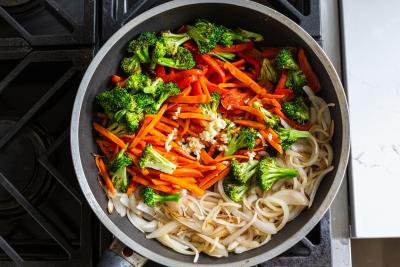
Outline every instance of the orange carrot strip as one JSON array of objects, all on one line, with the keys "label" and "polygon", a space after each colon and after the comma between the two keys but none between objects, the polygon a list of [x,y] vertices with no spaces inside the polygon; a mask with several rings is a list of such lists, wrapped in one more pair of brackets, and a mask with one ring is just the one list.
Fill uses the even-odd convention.
[{"label": "orange carrot strip", "polygon": [[170,183],[159,179],[153,178],[152,177],[151,182],[155,185],[170,185]]},{"label": "orange carrot strip", "polygon": [[244,84],[238,83],[220,83],[219,82],[218,87],[223,88],[239,88],[248,87]]},{"label": "orange carrot strip", "polygon": [[247,126],[253,128],[260,129],[264,129],[266,128],[265,124],[263,124],[261,123],[248,120],[234,120],[234,123],[241,125]]},{"label": "orange carrot strip", "polygon": [[204,190],[203,190],[196,185],[189,183],[180,179],[178,178],[180,177],[175,177],[170,175],[164,174],[160,174],[160,179],[171,183],[174,184],[178,185],[183,188],[188,190],[195,194],[200,196],[204,194]]},{"label": "orange carrot strip", "polygon": [[134,181],[141,184],[146,186],[150,185],[150,181],[143,178],[144,177],[139,176],[135,176],[133,179]]},{"label": "orange carrot strip", "polygon": [[209,121],[213,119],[210,116],[199,113],[192,113],[186,112],[188,113],[181,113],[177,116],[180,118],[185,119],[198,119],[205,120]]},{"label": "orange carrot strip", "polygon": [[283,150],[280,144],[279,144],[273,140],[272,135],[273,134],[269,134],[266,130],[261,130],[260,133],[267,142],[275,149],[281,154],[283,154]]},{"label": "orange carrot strip", "polygon": [[135,138],[130,145],[129,148],[133,148],[136,147],[136,146],[141,139],[142,138],[150,131],[154,128],[155,124],[157,124],[161,118],[165,111],[168,106],[167,103],[165,106],[164,104],[156,115],[152,120],[144,129],[143,128],[143,126]]},{"label": "orange carrot strip", "polygon": [[203,177],[203,175],[200,171],[193,168],[181,167],[176,169],[175,169],[173,173],[174,176],[183,177],[187,176],[196,177]]},{"label": "orange carrot strip", "polygon": [[232,61],[232,65],[236,66],[237,67],[238,67],[245,64],[246,61],[244,59],[240,59],[240,60],[233,62]]},{"label": "orange carrot strip", "polygon": [[101,158],[102,157],[96,156],[95,158],[95,162],[100,174],[104,181],[106,185],[106,186],[112,195],[114,195],[116,192],[110,177],[106,166]]},{"label": "orange carrot strip", "polygon": [[216,166],[214,165],[207,166],[205,165],[201,165],[200,163],[196,162],[195,163],[191,163],[191,164],[184,165],[185,168],[192,168],[196,169],[200,171],[206,171],[215,170],[216,168]]},{"label": "orange carrot strip", "polygon": [[257,117],[261,117],[259,118],[263,119],[263,114],[257,109],[253,108],[249,106],[237,106],[234,108],[245,111]]},{"label": "orange carrot strip", "polygon": [[210,157],[212,157],[214,153],[216,148],[217,148],[217,142],[216,142],[212,144],[211,145],[209,148],[208,152],[207,152]]},{"label": "orange carrot strip", "polygon": [[158,191],[166,193],[172,193],[176,192],[169,186],[163,185],[148,185],[152,188]]},{"label": "orange carrot strip", "polygon": [[208,189],[209,188],[217,182],[222,179],[226,176],[227,176],[230,170],[229,169],[228,167],[227,169],[223,170],[220,174],[216,176],[207,183],[202,186],[201,188],[204,190]]},{"label": "orange carrot strip", "polygon": [[[212,100],[211,99],[210,93],[206,84],[205,79],[206,79],[205,77],[201,77],[200,79],[200,83],[202,90],[206,96],[208,102]],[[223,74],[222,68],[221,71]],[[223,78],[224,80],[224,77]]]},{"label": "orange carrot strip", "polygon": [[97,139],[96,142],[100,148],[100,149],[104,155],[108,158],[110,158],[112,156],[109,150],[108,148],[107,150],[105,143],[104,145],[104,140]]},{"label": "orange carrot strip", "polygon": [[204,164],[209,165],[214,162],[214,159],[203,149],[202,149],[200,154],[201,160],[202,160]]},{"label": "orange carrot strip", "polygon": [[213,171],[203,178],[199,184],[200,188],[201,187],[207,183],[220,173],[222,171],[227,168],[227,166],[219,163],[219,164],[216,165],[217,169]]},{"label": "orange carrot strip", "polygon": [[279,137],[277,133],[272,129],[270,128],[266,128],[266,131],[272,135],[272,138],[276,140],[277,139],[279,139]]},{"label": "orange carrot strip", "polygon": [[177,128],[179,126],[177,122],[176,124],[176,122],[165,117],[163,117],[159,120],[162,122],[169,125],[174,127]]},{"label": "orange carrot strip", "polygon": [[161,122],[158,122],[155,126],[155,128],[168,134],[172,132],[173,128]]},{"label": "orange carrot strip", "polygon": [[134,179],[131,178],[130,182],[127,188],[126,194],[129,196],[135,191],[138,185],[138,183],[132,180]]},{"label": "orange carrot strip", "polygon": [[119,146],[120,148],[125,149],[126,149],[126,145],[125,144],[122,140],[107,129],[103,127],[99,124],[95,122],[93,124],[94,129],[101,135],[105,137]]},{"label": "orange carrot strip", "polygon": [[235,159],[233,158],[238,159],[236,158],[241,159],[248,159],[248,156],[246,155],[247,156],[243,155],[231,155],[229,156],[222,157],[218,157],[214,160],[217,162],[221,162],[226,160]]},{"label": "orange carrot strip", "polygon": [[176,103],[186,103],[191,104],[204,103],[208,103],[209,101],[206,95],[190,96],[183,96],[177,95],[179,96],[174,96],[170,97],[167,101],[169,102]]},{"label": "orange carrot strip", "polygon": [[182,135],[180,136],[183,136],[188,132],[190,124],[190,119],[186,119],[183,130],[182,131],[180,134]]}]

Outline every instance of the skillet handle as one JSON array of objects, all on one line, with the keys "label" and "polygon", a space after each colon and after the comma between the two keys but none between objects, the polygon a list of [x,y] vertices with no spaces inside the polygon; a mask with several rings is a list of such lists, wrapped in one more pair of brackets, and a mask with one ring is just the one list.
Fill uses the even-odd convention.
[{"label": "skillet handle", "polygon": [[142,267],[146,263],[148,259],[138,254],[131,249],[126,246],[121,242],[117,239],[114,239],[109,248],[103,255],[97,265],[97,267],[132,267],[130,266],[138,267]]}]

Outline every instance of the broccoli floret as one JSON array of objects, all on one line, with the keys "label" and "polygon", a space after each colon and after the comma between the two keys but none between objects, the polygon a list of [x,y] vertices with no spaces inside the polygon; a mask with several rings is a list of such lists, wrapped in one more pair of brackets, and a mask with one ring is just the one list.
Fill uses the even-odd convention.
[{"label": "broccoli floret", "polygon": [[211,93],[211,102],[207,104],[200,104],[200,107],[203,113],[203,114],[208,115],[214,118],[216,118],[218,113],[218,108],[220,103],[221,95],[215,92]]},{"label": "broccoli floret", "polygon": [[149,85],[143,88],[143,92],[149,94],[154,95],[152,96],[157,96],[159,93],[159,89],[164,83],[162,78],[156,78],[156,79],[152,81]]},{"label": "broccoli floret", "polygon": [[258,132],[254,129],[252,128],[242,127],[239,132],[231,137],[229,141],[225,152],[225,156],[233,155],[237,150],[244,148],[249,149],[253,149],[255,145],[255,141],[257,137]]},{"label": "broccoli floret", "polygon": [[273,184],[277,181],[281,179],[287,179],[292,178],[297,176],[298,174],[297,170],[293,168],[286,168],[278,166],[275,158],[266,157],[260,160],[258,170],[257,181],[260,188],[264,190],[268,190],[272,188]]},{"label": "broccoli floret", "polygon": [[141,63],[150,63],[151,60],[149,51],[151,47],[155,45],[157,41],[157,37],[153,34],[149,32],[143,32],[135,39],[130,42],[128,48],[128,52],[134,53],[135,57],[136,55],[140,62]]},{"label": "broccoli floret", "polygon": [[155,192],[154,189],[153,189],[149,187],[146,187],[141,190],[141,194],[143,198],[144,203],[150,207],[152,207],[161,202],[168,201],[179,201],[180,197],[180,195],[179,194],[175,194],[161,195]]},{"label": "broccoli floret", "polygon": [[235,42],[256,41],[261,41],[263,40],[263,36],[259,34],[244,30],[239,28],[236,32],[224,26],[220,25],[219,26],[219,38],[217,42],[220,43],[225,46],[230,46]]},{"label": "broccoli floret", "polygon": [[152,105],[155,103],[155,100],[153,96],[149,94],[147,94],[143,92],[139,92],[139,93],[134,95],[134,97],[136,101],[138,107],[144,110],[145,110],[147,106]]},{"label": "broccoli floret", "polygon": [[273,129],[277,128],[280,124],[280,118],[276,115],[270,112],[266,109],[263,107],[261,103],[256,101],[256,102],[253,103],[253,107],[259,110],[263,115],[264,120],[266,124],[268,127]]},{"label": "broccoli floret", "polygon": [[150,105],[145,106],[144,108],[144,112],[154,114],[158,112],[162,105],[169,97],[177,95],[181,92],[179,88],[176,84],[172,82],[167,82],[169,83],[164,83],[159,86],[158,89],[158,98]]},{"label": "broccoli floret", "polygon": [[126,134],[130,132],[127,128],[126,123],[122,122],[116,123],[118,122],[115,122],[111,124],[111,125],[106,128],[113,133],[118,136]]},{"label": "broccoli floret", "polygon": [[227,61],[232,60],[237,56],[233,53],[227,52],[209,52],[208,54],[216,57],[224,61]]},{"label": "broccoli floret", "polygon": [[278,70],[299,70],[299,67],[294,58],[291,51],[290,50],[286,48],[281,48],[283,49],[280,49],[275,59],[275,64]]},{"label": "broccoli floret", "polygon": [[244,41],[253,41],[257,42],[262,41],[264,40],[263,36],[260,34],[249,31],[239,28],[235,31],[239,34],[246,40]]},{"label": "broccoli floret", "polygon": [[164,45],[166,50],[165,53],[169,55],[175,55],[178,51],[178,47],[179,47],[184,43],[190,39],[190,36],[186,33],[178,33],[178,34],[168,31],[162,33],[159,41]]},{"label": "broccoli floret", "polygon": [[247,184],[239,185],[231,183],[229,183],[224,185],[224,190],[227,195],[232,201],[239,202],[243,199],[244,194],[246,193],[249,188],[249,185]]},{"label": "broccoli floret", "polygon": [[298,95],[303,93],[303,89],[302,91],[303,86],[307,85],[307,81],[306,77],[302,71],[300,70],[294,71],[290,70],[292,71],[288,71],[288,74],[287,79],[285,85],[285,87],[290,88]]},{"label": "broccoli floret", "polygon": [[268,58],[264,58],[262,64],[259,80],[266,80],[264,79],[271,81],[272,83],[276,83],[278,80],[278,75],[274,68],[272,63],[271,62]]},{"label": "broccoli floret", "polygon": [[207,53],[214,49],[221,35],[221,29],[215,24],[205,20],[197,20],[193,26],[191,25],[187,25],[188,33],[190,36],[196,43],[198,47],[200,53]]},{"label": "broccoli floret", "polygon": [[150,168],[161,171],[166,173],[171,174],[173,173],[177,166],[176,165],[165,158],[158,152],[155,150],[151,144],[147,144],[144,149],[138,163],[141,169]]},{"label": "broccoli floret", "polygon": [[281,128],[277,131],[281,141],[281,145],[284,150],[285,150],[289,149],[291,145],[297,141],[297,139],[301,138],[305,138],[310,136],[310,133],[307,131],[301,131],[290,128]]},{"label": "broccoli floret", "polygon": [[288,118],[292,119],[301,124],[303,124],[309,121],[310,117],[310,112],[309,108],[305,102],[303,97],[298,97],[293,101],[289,102],[285,102],[282,104],[282,108],[284,113]]},{"label": "broccoli floret", "polygon": [[121,62],[121,67],[124,72],[130,75],[133,74],[141,73],[141,69],[140,62],[138,57],[134,55],[135,56],[129,57],[125,57]]},{"label": "broccoli floret", "polygon": [[256,173],[258,164],[258,160],[253,160],[241,163],[234,159],[231,162],[230,168],[231,172],[231,176],[233,180],[234,181],[238,184],[242,185],[247,183],[254,174]]},{"label": "broccoli floret", "polygon": [[126,167],[132,164],[133,162],[131,158],[127,155],[125,153],[125,149],[121,149],[111,161],[109,165],[111,174],[111,179],[114,186],[119,192],[126,192],[126,191],[128,184],[128,179],[127,174]]},{"label": "broccoli floret", "polygon": [[191,52],[187,49],[183,47],[179,47],[178,46],[177,51],[174,55],[168,56],[170,55],[165,55],[159,58],[156,54],[153,59],[155,63],[168,67],[178,69],[192,69],[195,65],[196,63]]},{"label": "broccoli floret", "polygon": [[110,91],[106,91],[99,93],[96,97],[97,101],[103,108],[108,116],[113,122],[120,123],[125,123],[119,127],[114,125],[112,129],[113,132],[133,131],[137,129],[141,120],[143,119],[143,113],[142,109],[138,108],[137,104],[133,96],[124,88],[118,88],[118,87]]},{"label": "broccoli floret", "polygon": [[129,90],[132,94],[134,94],[143,90],[143,88],[150,86],[152,82],[150,78],[147,75],[140,73],[136,74],[134,74],[129,76],[126,81],[125,86],[125,88]]}]

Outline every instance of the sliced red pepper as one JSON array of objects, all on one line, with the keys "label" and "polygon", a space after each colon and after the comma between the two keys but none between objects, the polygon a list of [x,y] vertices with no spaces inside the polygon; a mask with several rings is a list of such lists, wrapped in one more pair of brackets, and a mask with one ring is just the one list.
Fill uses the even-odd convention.
[{"label": "sliced red pepper", "polygon": [[161,65],[159,65],[157,64],[155,68],[155,72],[158,77],[164,78],[166,76],[165,67]]},{"label": "sliced red pepper", "polygon": [[294,92],[290,89],[286,88],[278,88],[275,90],[275,94],[282,95],[288,95],[293,93]]},{"label": "sliced red pepper", "polygon": [[197,81],[197,76],[191,75],[192,76],[188,76],[178,81],[177,82],[178,87],[182,90],[188,86],[189,85],[196,81]]},{"label": "sliced red pepper", "polygon": [[192,76],[192,75],[196,76],[201,75],[203,74],[203,70],[197,69],[190,69],[192,70],[187,70],[171,73],[167,75],[165,75],[164,80],[165,81],[175,81],[179,80],[188,76]]},{"label": "sliced red pepper", "polygon": [[230,47],[218,46],[211,51],[213,52],[240,52],[248,50],[253,48],[254,47],[254,43],[252,42],[244,42],[246,43],[242,43],[231,45]]},{"label": "sliced red pepper", "polygon": [[127,79],[128,78],[124,79],[116,83],[116,86],[119,87],[125,87],[125,84],[127,80]]},{"label": "sliced red pepper", "polygon": [[195,96],[197,95],[201,95],[203,94],[201,88],[200,82],[197,79],[193,84],[192,86],[191,95]]},{"label": "sliced red pepper", "polygon": [[300,68],[306,77],[309,86],[314,92],[318,92],[320,89],[320,83],[318,78],[308,61],[303,48],[299,48],[297,56]]},{"label": "sliced red pepper", "polygon": [[276,86],[275,91],[281,89],[285,88],[286,81],[287,79],[287,71],[285,70],[284,69],[281,73],[281,74],[280,78]]},{"label": "sliced red pepper", "polygon": [[206,54],[202,54],[204,55],[201,55],[202,60],[208,64],[212,70],[216,73],[218,77],[219,83],[223,83],[225,80],[225,73],[215,60],[210,56]]},{"label": "sliced red pepper", "polygon": [[121,81],[123,78],[120,76],[115,74],[111,76],[111,80],[113,83],[117,83]]},{"label": "sliced red pepper", "polygon": [[272,58],[276,57],[276,56],[279,52],[280,48],[274,47],[267,47],[262,50],[262,54],[263,56],[268,58]]},{"label": "sliced red pepper", "polygon": [[197,52],[197,49],[198,51],[196,44],[191,40],[189,40],[182,45],[190,51],[193,52]]},{"label": "sliced red pepper", "polygon": [[261,68],[261,64],[260,64],[259,60],[258,60],[252,56],[244,52],[239,52],[238,55],[251,65],[253,66],[255,73],[256,77],[258,77],[260,73]]}]

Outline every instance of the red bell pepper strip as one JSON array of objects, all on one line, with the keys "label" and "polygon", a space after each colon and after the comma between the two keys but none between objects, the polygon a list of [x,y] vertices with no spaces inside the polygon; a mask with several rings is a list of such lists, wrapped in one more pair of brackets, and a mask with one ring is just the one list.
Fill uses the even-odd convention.
[{"label": "red bell pepper strip", "polygon": [[263,56],[268,58],[272,58],[276,57],[276,56],[279,52],[280,48],[272,47],[267,47],[262,50],[262,54]]},{"label": "red bell pepper strip", "polygon": [[117,83],[123,80],[124,79],[120,76],[115,74],[111,76],[111,81],[116,84]]},{"label": "red bell pepper strip", "polygon": [[300,48],[298,51],[297,57],[299,64],[300,68],[306,77],[309,86],[314,92],[318,92],[320,89],[320,83],[318,78],[308,61],[303,48]]},{"label": "red bell pepper strip", "polygon": [[191,75],[192,76],[188,76],[178,81],[177,82],[178,87],[182,90],[188,86],[189,85],[196,81],[197,81],[197,76]]},{"label": "red bell pepper strip", "polygon": [[239,52],[238,55],[251,65],[255,68],[254,69],[256,77],[258,77],[260,73],[261,68],[261,64],[260,64],[259,60],[258,60],[250,55],[244,52]]},{"label": "red bell pepper strip", "polygon": [[280,79],[279,80],[276,86],[275,91],[276,92],[277,90],[284,89],[285,87],[286,82],[287,78],[287,71],[285,70],[284,69],[281,73]]},{"label": "red bell pepper strip", "polygon": [[206,54],[202,54],[204,55],[201,55],[202,60],[208,64],[211,68],[217,75],[218,77],[219,83],[223,83],[225,80],[225,73],[215,60],[210,56]]},{"label": "red bell pepper strip", "polygon": [[253,48],[254,47],[254,43],[252,42],[244,42],[246,43],[242,43],[231,45],[230,47],[226,47],[217,45],[218,46],[211,51],[213,52],[240,52],[248,50]]},{"label": "red bell pepper strip", "polygon": [[187,49],[192,52],[197,52],[197,49],[198,51],[196,44],[191,40],[189,40],[182,45]]},{"label": "red bell pepper strip", "polygon": [[175,81],[179,80],[188,76],[192,76],[192,75],[196,76],[204,74],[203,73],[203,71],[199,69],[193,69],[189,70],[186,70],[173,73],[166,75],[165,74],[164,81]]},{"label": "red bell pepper strip", "polygon": [[192,86],[191,95],[195,96],[197,95],[201,95],[203,94],[201,88],[200,82],[197,79],[193,84]]},{"label": "red bell pepper strip", "polygon": [[301,125],[303,124],[298,124],[298,123],[286,117],[284,113],[279,109],[274,107],[273,112],[276,114],[280,117],[292,127],[298,130],[307,131],[311,128],[312,125],[311,124],[307,124]]},{"label": "red bell pepper strip", "polygon": [[160,77],[164,79],[165,75],[166,77],[165,67],[161,65],[159,65],[157,64],[155,68],[155,72],[158,77]]}]

